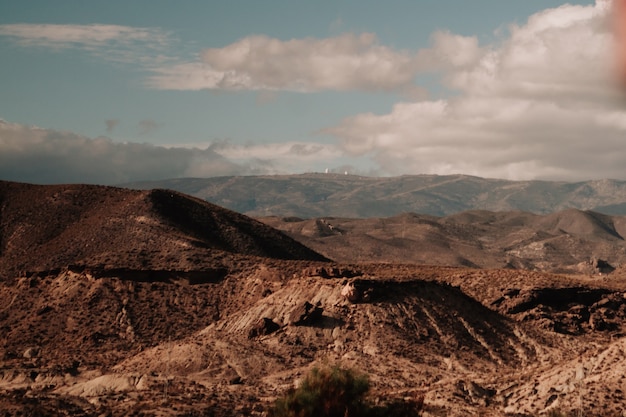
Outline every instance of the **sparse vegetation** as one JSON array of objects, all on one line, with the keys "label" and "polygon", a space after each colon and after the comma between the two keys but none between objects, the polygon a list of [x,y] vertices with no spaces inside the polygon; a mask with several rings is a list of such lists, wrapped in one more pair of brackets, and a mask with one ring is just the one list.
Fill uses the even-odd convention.
[{"label": "sparse vegetation", "polygon": [[369,381],[367,377],[349,369],[343,369],[336,366],[323,368],[314,368],[304,379],[298,388],[290,390],[284,397],[277,400],[270,416],[275,417],[312,417],[316,416],[324,417],[362,416],[366,408],[364,398],[369,388]]},{"label": "sparse vegetation", "polygon": [[334,367],[315,368],[307,375],[297,389],[291,389],[284,397],[277,399],[268,416],[272,417],[376,417],[380,416],[401,417],[418,416],[423,404],[423,398],[413,401],[398,400],[389,402],[386,406],[371,406],[365,397],[369,389],[369,382],[368,377],[353,370],[332,366]]}]

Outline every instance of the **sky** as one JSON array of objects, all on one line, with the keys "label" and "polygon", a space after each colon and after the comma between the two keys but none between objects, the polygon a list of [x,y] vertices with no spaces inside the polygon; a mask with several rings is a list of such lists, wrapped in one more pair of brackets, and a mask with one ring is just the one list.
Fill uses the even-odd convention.
[{"label": "sky", "polygon": [[517,180],[536,179],[573,181],[609,178],[626,180],[626,96],[616,77],[614,23],[610,1],[503,0],[319,0],[230,0],[138,0],[130,1],[63,0],[0,1],[0,179],[39,183],[83,183],[118,184],[132,181],[232,175],[264,175],[333,172],[373,176],[432,174],[461,174]]}]

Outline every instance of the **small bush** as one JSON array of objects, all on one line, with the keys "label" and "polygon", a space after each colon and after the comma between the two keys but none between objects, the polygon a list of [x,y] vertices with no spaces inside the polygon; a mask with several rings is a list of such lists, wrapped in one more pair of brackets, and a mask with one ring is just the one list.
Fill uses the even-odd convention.
[{"label": "small bush", "polygon": [[345,369],[335,366],[328,368],[314,368],[305,378],[297,389],[291,389],[284,397],[277,399],[269,414],[270,417],[370,417],[385,416],[402,417],[417,416],[423,403],[415,403],[393,402],[386,406],[371,407],[366,400],[366,395],[369,389],[369,381],[366,375],[362,375],[351,369]]},{"label": "small bush", "polygon": [[369,389],[369,382],[366,376],[360,375],[354,371],[335,366],[331,368],[315,368],[305,378],[297,389],[290,390],[285,397],[278,399],[270,415],[272,417],[352,417],[361,416],[365,410],[364,396]]}]

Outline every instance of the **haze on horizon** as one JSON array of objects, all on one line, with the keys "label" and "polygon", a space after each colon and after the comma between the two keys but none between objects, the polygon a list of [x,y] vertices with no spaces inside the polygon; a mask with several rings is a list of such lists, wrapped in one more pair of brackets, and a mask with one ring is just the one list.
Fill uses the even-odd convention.
[{"label": "haze on horizon", "polygon": [[449,0],[438,2],[396,0],[383,4],[357,1],[299,4],[283,1],[212,4],[113,1],[98,5],[69,0],[51,3],[42,0],[0,5],[0,97],[0,179],[40,183],[87,183],[116,184],[130,181],[229,175],[282,174],[326,171],[377,176],[412,174],[462,174],[509,179],[587,180],[608,178],[625,179],[626,98],[619,74],[626,74],[624,1],[615,0],[621,8],[613,8],[611,0],[503,2]]}]

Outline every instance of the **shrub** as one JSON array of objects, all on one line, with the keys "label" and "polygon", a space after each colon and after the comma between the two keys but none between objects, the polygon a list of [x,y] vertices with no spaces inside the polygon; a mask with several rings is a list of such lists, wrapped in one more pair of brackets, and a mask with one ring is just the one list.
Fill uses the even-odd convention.
[{"label": "shrub", "polygon": [[271,413],[270,417],[354,417],[363,415],[365,409],[364,396],[369,388],[369,382],[367,377],[349,369],[343,369],[336,366],[329,368],[314,368],[305,378],[297,389],[290,390],[286,396],[277,400]]},{"label": "shrub", "polygon": [[387,416],[400,417],[417,416],[423,403],[396,401],[385,406],[370,407],[365,397],[369,389],[369,381],[366,375],[360,374],[353,370],[335,366],[320,369],[316,367],[307,375],[298,388],[289,390],[284,397],[277,399],[269,414],[270,417],[368,417]]}]

